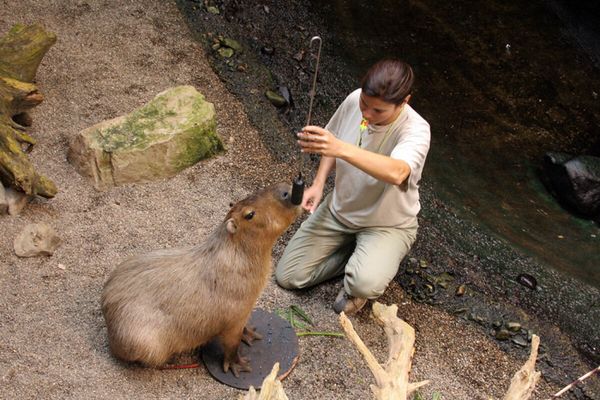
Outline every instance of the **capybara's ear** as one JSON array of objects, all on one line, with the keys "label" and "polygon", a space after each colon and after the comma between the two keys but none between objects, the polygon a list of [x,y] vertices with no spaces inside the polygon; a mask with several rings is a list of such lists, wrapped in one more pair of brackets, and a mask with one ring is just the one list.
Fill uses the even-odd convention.
[{"label": "capybara's ear", "polygon": [[233,218],[231,218],[226,221],[226,227],[227,231],[231,234],[235,234],[237,230],[237,226]]}]

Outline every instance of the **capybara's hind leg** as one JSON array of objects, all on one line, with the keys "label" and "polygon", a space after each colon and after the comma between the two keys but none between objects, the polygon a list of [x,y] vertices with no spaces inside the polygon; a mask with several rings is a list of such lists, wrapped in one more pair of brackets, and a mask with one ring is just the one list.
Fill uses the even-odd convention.
[{"label": "capybara's hind leg", "polygon": [[260,340],[264,337],[256,331],[256,328],[250,325],[246,325],[246,327],[244,327],[242,337],[242,341],[248,345],[249,346],[251,346],[253,341],[256,340]]},{"label": "capybara's hind leg", "polygon": [[128,337],[121,337],[117,340],[111,340],[110,347],[114,355],[123,360],[133,362],[139,362],[150,367],[156,367],[164,365],[170,358],[172,353],[165,345],[161,339],[160,335],[156,331],[149,329],[141,329],[134,332],[130,331]]},{"label": "capybara's hind leg", "polygon": [[244,329],[240,327],[223,333],[220,337],[220,340],[223,347],[224,353],[223,368],[224,372],[228,372],[230,368],[236,377],[239,377],[239,373],[243,371],[250,372],[251,370],[249,363],[249,358],[240,356],[240,345],[242,337],[242,330]]}]

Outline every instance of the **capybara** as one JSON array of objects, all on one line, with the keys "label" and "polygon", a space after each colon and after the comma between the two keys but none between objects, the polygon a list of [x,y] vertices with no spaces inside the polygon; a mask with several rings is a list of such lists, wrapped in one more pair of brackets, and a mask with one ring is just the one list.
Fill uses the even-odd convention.
[{"label": "capybara", "polygon": [[233,205],[223,222],[199,245],[189,248],[159,250],[127,259],[112,272],[104,287],[101,301],[108,332],[110,350],[116,357],[126,361],[135,361],[154,367],[163,365],[175,354],[192,350],[218,336],[224,350],[223,368],[226,373],[230,368],[237,377],[240,371],[249,371],[249,361],[238,353],[241,339],[248,342],[261,337],[246,325],[256,301],[270,277],[272,248],[276,240],[300,214],[301,208],[292,204],[290,185],[279,184],[260,191]]}]

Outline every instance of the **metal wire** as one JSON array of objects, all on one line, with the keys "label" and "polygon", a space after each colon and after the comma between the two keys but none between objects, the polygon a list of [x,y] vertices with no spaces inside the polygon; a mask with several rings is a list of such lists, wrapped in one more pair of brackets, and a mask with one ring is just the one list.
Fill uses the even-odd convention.
[{"label": "metal wire", "polygon": [[[322,40],[320,36],[313,36],[310,41],[309,49],[312,51],[314,43],[318,42],[318,46],[316,60],[315,68],[314,68],[312,85],[309,94],[309,105],[305,127],[306,126],[310,125],[311,121],[313,104],[316,93],[316,88],[318,71],[320,59],[322,43]],[[301,178],[304,167],[304,161],[305,155],[303,152],[300,157],[299,175]]]}]

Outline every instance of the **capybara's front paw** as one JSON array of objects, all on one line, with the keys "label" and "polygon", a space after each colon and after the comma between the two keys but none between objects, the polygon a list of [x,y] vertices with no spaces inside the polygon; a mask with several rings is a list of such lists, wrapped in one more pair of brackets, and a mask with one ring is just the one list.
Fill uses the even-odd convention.
[{"label": "capybara's front paw", "polygon": [[240,356],[238,353],[233,359],[228,359],[226,356],[223,363],[223,369],[226,374],[230,369],[236,378],[240,378],[239,377],[240,372],[251,372],[251,366],[250,368],[249,358]]},{"label": "capybara's front paw", "polygon": [[244,328],[242,336],[242,341],[248,345],[248,346],[252,346],[252,342],[255,340],[260,340],[264,337],[260,334],[259,334],[253,326],[248,325]]}]

